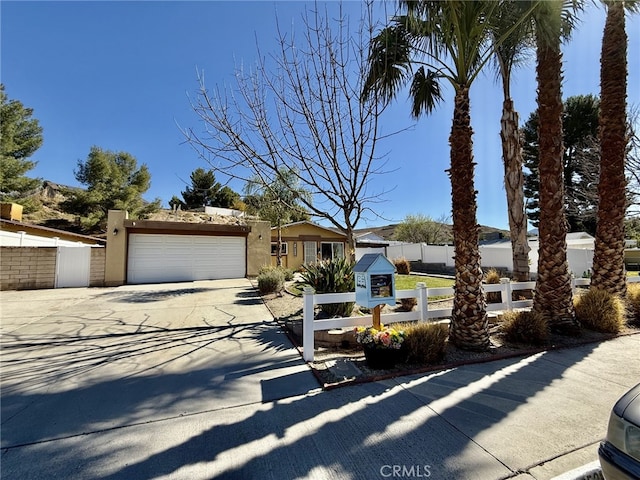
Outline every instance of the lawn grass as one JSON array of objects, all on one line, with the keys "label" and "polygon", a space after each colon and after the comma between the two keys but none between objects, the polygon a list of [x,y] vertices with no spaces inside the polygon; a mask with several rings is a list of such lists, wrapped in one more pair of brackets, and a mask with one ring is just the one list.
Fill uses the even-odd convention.
[{"label": "lawn grass", "polygon": [[[451,279],[436,277],[412,275],[403,275],[395,274],[395,286],[396,290],[411,290],[416,288],[416,283],[421,282],[425,282],[428,288],[452,287],[455,282]],[[432,301],[447,298],[447,296],[429,296],[428,300]]]},{"label": "lawn grass", "polygon": [[[395,274],[395,286],[396,290],[411,290],[416,288],[416,283],[421,282],[425,282],[428,288],[450,287],[454,285],[454,280],[450,279],[436,277],[412,275],[399,275]],[[302,287],[296,282],[288,287],[289,292],[297,296],[302,296]],[[430,299],[439,298],[443,298],[441,297],[429,297]]]},{"label": "lawn grass", "polygon": [[395,284],[396,290],[408,290],[416,288],[416,283],[421,282],[425,282],[428,288],[450,287],[454,285],[454,280],[445,278],[413,275],[395,275]]}]

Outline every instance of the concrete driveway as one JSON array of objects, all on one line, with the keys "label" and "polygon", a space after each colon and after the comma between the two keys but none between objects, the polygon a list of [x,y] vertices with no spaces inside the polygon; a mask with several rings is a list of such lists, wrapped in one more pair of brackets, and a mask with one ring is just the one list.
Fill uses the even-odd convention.
[{"label": "concrete driveway", "polygon": [[59,478],[133,480],[158,479],[361,479],[414,478],[487,480],[513,478],[520,480],[547,479],[595,460],[598,443],[604,436],[610,409],[620,395],[640,380],[640,334],[566,350],[547,352],[321,392],[314,377],[273,321],[248,280],[237,280],[103,289],[74,289],[0,293],[2,309],[2,431],[2,478],[29,479]]},{"label": "concrete driveway", "polygon": [[309,368],[278,327],[249,281],[242,279],[95,289],[89,288],[1,292],[2,448],[39,443],[139,423],[147,423],[212,410],[264,402],[307,392],[319,387]]}]

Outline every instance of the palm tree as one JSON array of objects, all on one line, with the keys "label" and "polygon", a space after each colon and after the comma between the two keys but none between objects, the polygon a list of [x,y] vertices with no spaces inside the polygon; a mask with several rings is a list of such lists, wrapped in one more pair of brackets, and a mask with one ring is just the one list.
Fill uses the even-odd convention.
[{"label": "palm tree", "polygon": [[600,176],[598,187],[598,205],[593,268],[591,287],[606,290],[613,294],[624,296],[626,292],[626,278],[624,264],[624,217],[627,204],[625,172],[624,172],[627,143],[626,99],[627,83],[627,36],[625,30],[625,6],[632,11],[638,8],[638,2],[605,1],[607,12],[601,51],[601,89],[599,125],[599,135],[601,151]]},{"label": "palm tree", "polygon": [[533,305],[533,311],[538,313],[546,319],[553,330],[568,333],[574,332],[577,328],[573,305],[571,275],[567,260],[567,225],[564,212],[563,151],[561,77],[561,37],[570,30],[572,18],[565,2],[558,0],[541,0],[536,2],[534,15],[537,64],[536,69],[538,89],[537,102],[538,106],[539,170],[540,185],[539,190],[540,215],[539,224],[539,251],[538,274]]},{"label": "palm tree", "polygon": [[[412,115],[417,118],[424,112],[429,114],[441,97],[438,80],[448,81],[455,91],[453,121],[450,136],[450,167],[448,171],[451,181],[453,229],[456,274],[454,303],[450,331],[450,340],[462,349],[487,350],[489,342],[485,297],[482,288],[482,273],[479,254],[476,191],[474,187],[474,166],[469,95],[471,85],[493,53],[488,37],[490,19],[499,7],[499,3],[490,1],[405,1],[400,5],[407,10],[407,15],[393,17],[390,25],[383,29],[372,41],[369,60],[369,70],[365,84],[364,96],[375,90],[387,100],[392,99],[401,87],[411,79],[410,92],[413,104]],[[420,65],[414,72],[413,65]]]},{"label": "palm tree", "polygon": [[512,70],[522,58],[525,52],[532,47],[532,32],[529,22],[517,22],[523,18],[523,2],[507,1],[502,4],[491,30],[491,38],[495,44],[495,58],[499,75],[502,81],[503,97],[503,106],[501,120],[501,135],[504,170],[504,182],[507,199],[508,216],[512,248],[513,275],[516,281],[529,281],[530,273],[528,253],[530,249],[527,238],[527,220],[525,212],[523,161],[521,139],[519,129],[519,117],[511,97],[511,84]]},{"label": "palm tree", "polygon": [[311,202],[310,193],[301,186],[296,172],[290,169],[281,167],[277,171],[277,176],[272,183],[266,184],[259,178],[252,179],[245,185],[245,192],[247,196],[257,195],[257,212],[260,217],[270,221],[271,225],[277,227],[277,237],[276,250],[277,266],[282,266],[282,226],[296,218],[306,213],[298,203],[301,198]]}]

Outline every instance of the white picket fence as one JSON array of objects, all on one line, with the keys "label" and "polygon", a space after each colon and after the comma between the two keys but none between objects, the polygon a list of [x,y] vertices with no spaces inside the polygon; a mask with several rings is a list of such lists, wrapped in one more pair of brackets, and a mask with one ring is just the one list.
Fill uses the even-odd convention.
[{"label": "white picket fence", "polygon": [[[315,319],[315,305],[350,302],[356,302],[356,292],[315,294],[311,287],[305,287],[303,294],[303,357],[305,361],[314,361],[314,332],[318,331],[371,325],[373,320],[371,315],[322,319]],[[381,314],[381,323],[386,324],[408,321],[427,321],[437,318],[444,318],[451,317],[452,308],[431,308],[427,297],[444,296],[454,296],[453,287],[427,288],[425,282],[418,282],[414,290],[396,290],[395,299],[410,298],[417,298],[417,308],[410,312],[398,312]],[[512,282],[507,278],[503,278],[500,284],[483,284],[484,292],[501,292],[501,303],[489,303],[486,307],[486,312],[510,310],[518,308],[531,308],[532,300],[512,301],[512,292],[520,290],[533,290],[536,282]],[[587,286],[591,283],[589,278],[575,278],[572,282],[574,288],[581,286]],[[628,282],[640,282],[640,276],[628,278]]]}]

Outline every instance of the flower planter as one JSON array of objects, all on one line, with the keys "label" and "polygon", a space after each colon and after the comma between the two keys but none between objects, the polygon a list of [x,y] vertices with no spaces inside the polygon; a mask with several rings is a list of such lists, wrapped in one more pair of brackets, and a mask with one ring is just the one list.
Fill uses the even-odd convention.
[{"label": "flower planter", "polygon": [[364,345],[364,352],[367,363],[368,366],[373,369],[392,369],[400,360],[400,350],[391,348],[381,348],[373,346]]}]

